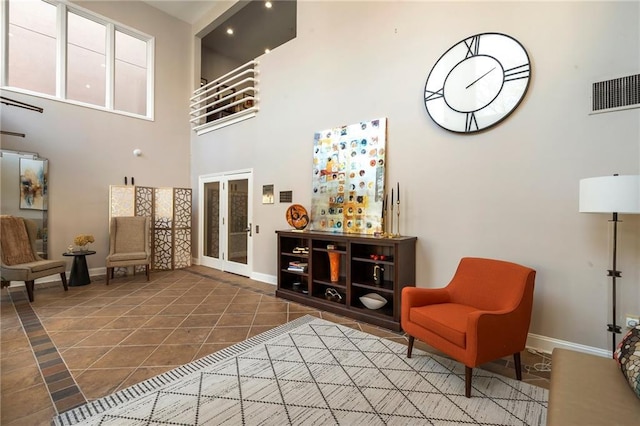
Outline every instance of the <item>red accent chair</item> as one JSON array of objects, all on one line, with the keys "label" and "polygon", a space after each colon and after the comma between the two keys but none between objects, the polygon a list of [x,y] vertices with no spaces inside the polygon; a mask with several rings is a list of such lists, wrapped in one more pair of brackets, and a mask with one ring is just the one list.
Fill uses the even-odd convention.
[{"label": "red accent chair", "polygon": [[531,318],[534,284],[536,271],[527,267],[500,260],[467,257],[462,259],[452,280],[446,287],[434,289],[411,287],[405,287],[402,292],[401,307],[401,323],[403,330],[410,336],[407,355],[410,359],[415,337],[465,365],[465,396],[470,398],[472,369],[484,363],[513,354],[517,379],[521,380],[520,352],[524,350]]}]

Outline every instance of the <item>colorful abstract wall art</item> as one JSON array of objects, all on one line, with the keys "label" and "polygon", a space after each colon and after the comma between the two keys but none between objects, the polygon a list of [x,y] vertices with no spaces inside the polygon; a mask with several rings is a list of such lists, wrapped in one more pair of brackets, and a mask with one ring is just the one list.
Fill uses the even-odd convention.
[{"label": "colorful abstract wall art", "polygon": [[386,118],[372,120],[325,130],[315,133],[314,142],[312,189],[311,226],[312,230],[344,233],[372,234],[382,231],[382,212],[384,189],[386,138]]},{"label": "colorful abstract wall art", "polygon": [[19,209],[47,210],[48,206],[48,160],[41,160],[24,158],[20,158],[19,166],[20,180],[20,198]]}]

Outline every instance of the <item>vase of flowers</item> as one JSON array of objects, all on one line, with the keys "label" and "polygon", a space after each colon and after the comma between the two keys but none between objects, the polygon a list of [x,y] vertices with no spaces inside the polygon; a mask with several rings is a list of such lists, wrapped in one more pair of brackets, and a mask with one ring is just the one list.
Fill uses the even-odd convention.
[{"label": "vase of flowers", "polygon": [[87,245],[90,243],[96,242],[93,236],[89,234],[78,234],[74,239],[74,244],[79,247],[79,251],[84,252],[84,251],[88,251],[88,249]]}]

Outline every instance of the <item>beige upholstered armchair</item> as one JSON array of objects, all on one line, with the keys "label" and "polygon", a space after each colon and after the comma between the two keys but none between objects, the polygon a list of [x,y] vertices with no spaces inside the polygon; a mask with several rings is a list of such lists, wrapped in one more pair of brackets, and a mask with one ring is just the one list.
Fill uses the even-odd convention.
[{"label": "beige upholstered armchair", "polygon": [[140,265],[146,265],[146,277],[148,282],[150,278],[151,250],[150,245],[150,217],[135,216],[133,217],[114,217],[111,219],[110,234],[110,249],[109,254],[106,259],[106,284],[108,285],[113,275],[114,267],[126,267]]},{"label": "beige upholstered armchair", "polygon": [[61,260],[49,260],[43,259],[38,255],[35,244],[37,231],[37,226],[34,221],[18,217],[3,215],[0,219],[0,250],[2,287],[10,285],[10,281],[24,281],[30,302],[34,302],[34,283],[36,279],[59,273],[65,291],[68,290],[66,275],[66,262]]}]

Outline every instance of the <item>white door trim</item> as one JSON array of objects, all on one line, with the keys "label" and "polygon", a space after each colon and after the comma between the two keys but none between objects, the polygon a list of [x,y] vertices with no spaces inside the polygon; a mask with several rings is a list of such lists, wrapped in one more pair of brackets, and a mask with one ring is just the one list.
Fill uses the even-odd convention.
[{"label": "white door trim", "polygon": [[[251,236],[247,238],[247,265],[228,261],[229,256],[227,252],[228,244],[228,235],[227,228],[229,221],[227,217],[228,213],[227,198],[228,184],[229,180],[244,179],[248,179],[247,198],[248,196],[247,214],[248,222],[253,225],[253,169],[244,169],[232,171],[202,175],[198,176],[199,199],[198,214],[198,261],[200,265],[211,267],[222,271],[226,271],[249,277],[252,273],[253,255],[253,239]],[[205,183],[219,182],[221,186],[220,215],[220,242],[221,254],[224,253],[224,258],[212,258],[204,255],[204,243],[205,221],[204,215],[205,209]]]}]

